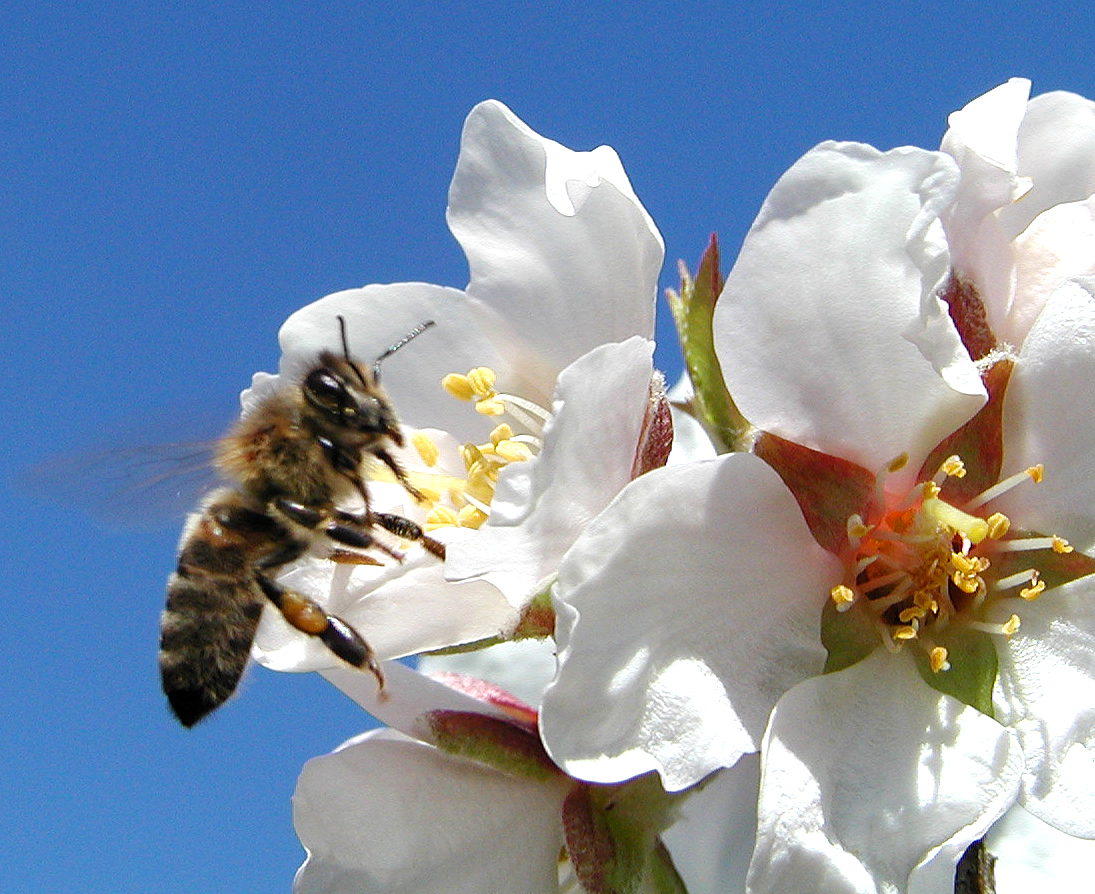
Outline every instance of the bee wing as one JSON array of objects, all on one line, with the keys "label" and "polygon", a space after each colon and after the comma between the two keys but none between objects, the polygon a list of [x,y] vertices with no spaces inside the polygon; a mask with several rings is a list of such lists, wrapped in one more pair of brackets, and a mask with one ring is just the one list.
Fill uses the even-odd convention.
[{"label": "bee wing", "polygon": [[219,482],[211,463],[217,440],[196,442],[144,445],[73,454],[52,458],[26,471],[17,482],[17,486],[51,503],[82,509],[98,520],[115,527],[139,527],[166,522],[194,509],[203,495]]}]

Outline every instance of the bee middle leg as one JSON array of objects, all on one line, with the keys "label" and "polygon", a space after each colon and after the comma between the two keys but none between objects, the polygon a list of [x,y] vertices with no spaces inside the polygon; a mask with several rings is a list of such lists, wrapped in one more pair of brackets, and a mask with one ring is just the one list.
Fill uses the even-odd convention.
[{"label": "bee middle leg", "polygon": [[352,666],[367,670],[376,678],[380,689],[383,690],[385,681],[381,667],[367,641],[347,622],[335,615],[329,614],[313,600],[283,586],[260,572],[256,572],[256,580],[263,593],[279,610],[288,623],[296,629],[320,640],[335,655]]}]

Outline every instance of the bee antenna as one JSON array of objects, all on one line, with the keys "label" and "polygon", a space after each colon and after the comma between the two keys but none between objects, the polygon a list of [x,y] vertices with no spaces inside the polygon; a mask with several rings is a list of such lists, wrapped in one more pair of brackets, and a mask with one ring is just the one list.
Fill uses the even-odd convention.
[{"label": "bee antenna", "polygon": [[349,366],[354,370],[363,386],[368,387],[368,384],[361,370],[351,357],[349,352],[345,318],[339,314],[336,318],[338,320],[339,326],[344,358]]},{"label": "bee antenna", "polygon": [[435,320],[426,320],[416,326],[398,341],[387,348],[374,360],[373,367],[373,373],[375,381],[379,381],[380,375],[380,363],[385,359],[393,354],[419,335],[427,329],[435,324]]}]

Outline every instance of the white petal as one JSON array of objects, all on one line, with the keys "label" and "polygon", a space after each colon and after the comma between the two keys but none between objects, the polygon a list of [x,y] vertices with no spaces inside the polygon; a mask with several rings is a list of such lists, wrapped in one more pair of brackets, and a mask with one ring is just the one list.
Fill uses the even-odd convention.
[{"label": "white petal", "polygon": [[756,805],[759,774],[759,755],[745,755],[733,768],[721,770],[686,799],[680,809],[680,817],[662,836],[685,883],[689,894],[744,894],[747,868],[756,826]]},{"label": "white petal", "polygon": [[482,441],[491,428],[490,422],[442,390],[439,382],[450,372],[464,373],[477,366],[493,367],[503,381],[513,376],[471,309],[464,292],[418,282],[369,286],[335,293],[302,308],[289,317],[278,334],[283,354],[278,375],[288,381],[299,381],[324,350],[342,354],[337,316],[345,317],[351,355],[363,365],[371,366],[374,358],[422,322],[433,319],[437,324],[383,362],[382,383],[402,421],[415,427],[429,427],[449,431],[461,441]]},{"label": "white petal", "polygon": [[[1021,753],[1010,732],[991,719],[923,684],[907,654],[894,656],[882,649],[845,671],[808,680],[788,692],[775,708],[763,746],[757,847],[750,870],[750,889],[754,894],[810,892],[876,894],[904,891],[916,865],[938,857],[953,879],[953,866],[968,844],[982,835],[1016,798],[1021,770]],[[916,883],[912,890],[927,890]]]},{"label": "white petal", "polygon": [[[966,420],[985,400],[979,377],[932,293],[946,267],[934,244],[931,224],[952,197],[958,175],[949,156],[908,148],[881,153],[866,145],[822,143],[796,163],[773,188],[747,237],[715,310],[715,344],[729,391],[744,415],[756,426],[807,446],[875,468],[908,451],[914,468],[931,447]],[[922,304],[942,325],[924,319]]]},{"label": "white petal", "polygon": [[1091,889],[1091,868],[1095,860],[1095,842],[1068,836],[1043,823],[1016,804],[991,830],[987,838],[988,849],[996,857],[995,872],[995,894],[1026,894],[1039,890],[1064,894],[1081,894]]},{"label": "white petal", "polygon": [[997,327],[997,336],[1016,345],[1021,345],[1029,329],[1051,295],[1066,280],[1073,277],[1095,274],[1095,196],[1084,201],[1057,205],[1040,214],[1015,241],[1016,292],[1012,310],[1005,324]]},{"label": "white petal", "polygon": [[[311,598],[355,628],[370,644],[380,661],[495,636],[512,627],[517,615],[498,590],[485,582],[452,583],[445,581],[441,562],[416,548],[401,565],[392,561],[381,567],[338,564],[323,559],[302,563],[278,578],[279,582]],[[255,639],[255,657],[266,666],[279,671],[309,671],[344,666],[323,643],[290,627],[276,610],[265,611]]]},{"label": "white petal", "polygon": [[322,671],[323,677],[367,712],[387,726],[420,740],[429,740],[431,732],[422,716],[428,712],[440,710],[470,712],[511,720],[504,707],[495,705],[453,688],[414,670],[399,662],[391,661],[383,666],[386,679],[385,690],[379,691],[375,680],[370,674],[344,666]]},{"label": "white petal", "polygon": [[992,504],[1021,528],[1066,537],[1075,548],[1087,553],[1095,552],[1095,452],[1095,416],[1080,402],[1090,393],[1095,377],[1095,283],[1068,282],[1054,293],[1026,337],[1006,393],[1003,412],[1004,476],[1038,463],[1045,463],[1045,477],[1041,484],[1016,487]]},{"label": "white petal", "polygon": [[541,716],[542,735],[550,754],[574,776],[598,782],[618,781],[652,769],[659,771],[667,790],[679,790],[756,749],[771,706],[794,683],[820,670],[824,656],[819,637],[820,617],[828,589],[840,576],[837,561],[814,542],[795,502],[774,471],[753,455],[735,454],[709,461],[654,470],[633,481],[581,537],[563,560],[555,592],[560,671],[545,695]]},{"label": "white petal", "polygon": [[450,227],[468,257],[471,276],[468,293],[481,301],[505,336],[498,339],[516,366],[536,370],[535,379],[551,383],[564,366],[599,344],[624,340],[633,335],[652,337],[656,289],[664,252],[660,235],[632,191],[615,152],[605,146],[591,152],[574,152],[534,133],[503,105],[491,100],[474,107],[465,124],[459,159],[450,191],[448,217]]},{"label": "white petal", "polygon": [[999,646],[999,689],[1016,707],[1019,719],[1015,722],[1026,757],[1021,803],[1040,819],[1069,834],[1095,839],[1095,578],[1089,576],[1045,592],[1031,604],[1018,599],[1001,600],[997,608],[1001,620],[1016,612],[1022,621],[1019,631]]},{"label": "white petal", "polygon": [[489,768],[445,754],[420,742],[383,736],[360,737],[334,753],[308,761],[302,772],[293,799],[294,825],[308,855],[294,882],[294,894],[345,894],[350,891],[392,894],[481,894],[490,890],[516,894],[553,894],[558,890],[557,863],[562,842],[561,811],[564,788],[507,777]]},{"label": "white petal", "polygon": [[423,655],[418,660],[418,670],[426,675],[442,672],[451,672],[493,683],[535,709],[539,706],[545,689],[555,675],[556,666],[554,641],[550,639],[540,640],[531,639],[507,642],[474,651],[445,655]]},{"label": "white petal", "polygon": [[1032,181],[1032,190],[1020,201],[999,211],[998,217],[1008,236],[1012,238],[1022,232],[1037,215],[1057,204],[1082,200],[1095,192],[1095,102],[1072,93],[1056,91],[1037,96],[1028,103],[1027,112],[1019,132],[1018,173]]},{"label": "white petal", "polygon": [[980,97],[949,117],[949,129],[941,144],[941,149],[954,157],[961,171],[960,186],[954,203],[943,215],[953,269],[959,277],[974,283],[988,314],[990,326],[998,333],[1011,305],[1013,273],[1010,239],[1000,226],[993,212],[1017,200],[1030,189],[1030,180],[1016,175],[1018,130],[1025,114],[1030,83],[1027,79],[1014,78]]},{"label": "white petal", "polygon": [[619,344],[601,345],[566,368],[560,376],[552,408],[552,419],[545,428],[541,454],[531,461],[512,464],[502,471],[494,493],[489,520],[470,538],[451,545],[444,572],[451,581],[480,577],[501,589],[516,607],[524,603],[547,576],[554,574],[563,555],[583,529],[629,481],[648,399],[653,343],[636,337]]}]

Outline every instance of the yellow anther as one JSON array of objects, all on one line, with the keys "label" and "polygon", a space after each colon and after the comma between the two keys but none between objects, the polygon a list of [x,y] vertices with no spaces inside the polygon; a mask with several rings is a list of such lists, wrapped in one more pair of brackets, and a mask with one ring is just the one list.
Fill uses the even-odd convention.
[{"label": "yellow anther", "polygon": [[919,620],[927,613],[919,606],[914,605],[904,609],[899,613],[898,618],[901,622],[906,624],[914,620]]},{"label": "yellow anther", "polygon": [[492,369],[485,367],[478,367],[469,371],[467,378],[476,395],[481,398],[486,398],[494,395],[494,386],[496,379],[496,374]]},{"label": "yellow anther", "polygon": [[892,473],[899,471],[907,464],[909,457],[907,453],[902,453],[897,456],[888,463],[885,470]]},{"label": "yellow anther", "polygon": [[440,506],[436,506],[427,513],[424,526],[427,531],[435,530],[439,528],[456,526],[458,522],[457,514],[447,507]]},{"label": "yellow anther", "polygon": [[940,487],[932,481],[926,481],[921,484],[922,497],[925,499],[937,498],[941,491]]},{"label": "yellow anther", "polygon": [[987,537],[991,539],[998,539],[1008,532],[1010,525],[1010,521],[1007,516],[997,512],[989,516],[986,520],[988,527]]},{"label": "yellow anther", "polygon": [[940,468],[948,477],[963,478],[966,474],[966,469],[962,460],[958,455],[951,455],[941,464]]},{"label": "yellow anther", "polygon": [[1064,539],[1055,535],[1052,538],[1052,548],[1055,553],[1062,554],[1072,553],[1073,547]]},{"label": "yellow anther", "polygon": [[899,627],[895,628],[892,635],[895,640],[904,641],[915,639],[918,632],[916,628],[910,625],[910,626]]},{"label": "yellow anther", "polygon": [[1037,572],[1034,572],[1031,579],[1031,586],[1023,588],[1020,592],[1020,597],[1028,601],[1034,601],[1044,591],[1046,586],[1044,581],[1038,578]]},{"label": "yellow anther", "polygon": [[866,536],[870,529],[858,514],[853,514],[847,519],[846,527],[849,538],[858,540]]},{"label": "yellow anther", "polygon": [[458,514],[458,522],[461,527],[477,529],[485,522],[488,516],[475,506],[469,504],[463,507]]},{"label": "yellow anther", "polygon": [[509,440],[500,442],[497,446],[497,455],[508,462],[519,462],[528,460],[532,458],[532,453],[528,446],[521,442]]},{"label": "yellow anther", "polygon": [[946,648],[939,646],[930,649],[929,658],[931,670],[936,673],[950,669],[950,664],[948,660],[948,652]]},{"label": "yellow anther", "polygon": [[1009,637],[1019,630],[1020,626],[1020,620],[1018,615],[1013,614],[1008,620],[1001,625],[1001,633]]},{"label": "yellow anther", "polygon": [[1043,480],[1044,472],[1044,464],[1037,464],[1025,470],[1025,472],[1035,483],[1039,483]]},{"label": "yellow anther", "polygon": [[465,470],[470,472],[471,468],[476,465],[482,465],[483,461],[483,455],[479,448],[472,444],[468,443],[461,446],[460,453],[465,466]]},{"label": "yellow anther", "polygon": [[490,416],[497,416],[505,413],[505,405],[503,401],[492,397],[479,400],[475,403],[475,410],[483,415]]},{"label": "yellow anther", "polygon": [[501,442],[512,438],[514,433],[510,425],[506,423],[501,423],[493,429],[489,436],[491,443],[496,446]]},{"label": "yellow anther", "polygon": [[833,587],[830,591],[830,597],[834,603],[838,611],[845,611],[852,605],[855,600],[855,594],[853,590],[845,585],[841,584]]},{"label": "yellow anther", "polygon": [[439,450],[434,442],[423,432],[415,432],[410,439],[412,444],[427,467],[431,467],[435,465],[439,457]]},{"label": "yellow anther", "polygon": [[469,401],[476,396],[476,392],[468,376],[455,373],[450,373],[442,379],[441,384],[444,390],[452,396],[460,400]]}]

